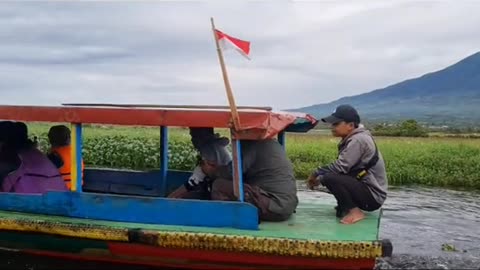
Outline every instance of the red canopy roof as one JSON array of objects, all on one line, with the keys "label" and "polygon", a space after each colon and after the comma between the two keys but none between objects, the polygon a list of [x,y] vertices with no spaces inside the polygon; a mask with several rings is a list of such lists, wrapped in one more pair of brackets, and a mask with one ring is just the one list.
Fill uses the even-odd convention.
[{"label": "red canopy roof", "polygon": [[[176,108],[172,106],[140,107],[120,106],[91,106],[87,107],[81,106],[62,107],[44,106],[10,106],[0,105],[0,119],[4,120],[48,122],[88,123],[97,124],[128,125],[155,126],[209,127],[220,128],[231,128],[231,115],[229,110],[221,108],[217,110],[207,106],[203,107],[197,106],[190,108],[183,106]],[[283,130],[304,132],[315,126],[318,121],[310,115],[298,113],[278,112],[273,112],[267,109],[245,109],[239,108],[241,130],[236,132],[236,137],[242,139],[258,139],[271,138]],[[297,130],[296,124],[300,125]]]}]

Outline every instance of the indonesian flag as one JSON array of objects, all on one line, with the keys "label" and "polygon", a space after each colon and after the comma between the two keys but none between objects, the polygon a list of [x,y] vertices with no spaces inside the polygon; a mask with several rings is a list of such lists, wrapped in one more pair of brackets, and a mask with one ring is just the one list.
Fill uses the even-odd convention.
[{"label": "indonesian flag", "polygon": [[216,36],[222,49],[225,50],[232,47],[238,51],[239,53],[245,57],[250,60],[249,56],[250,48],[250,42],[238,39],[230,36],[216,29],[215,30]]}]

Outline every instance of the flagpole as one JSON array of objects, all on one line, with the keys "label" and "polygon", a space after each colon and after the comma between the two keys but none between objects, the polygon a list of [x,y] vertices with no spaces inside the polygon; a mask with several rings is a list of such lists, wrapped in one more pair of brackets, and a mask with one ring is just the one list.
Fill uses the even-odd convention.
[{"label": "flagpole", "polygon": [[222,51],[221,51],[218,38],[215,29],[214,20],[212,16],[211,18],[212,32],[213,32],[214,38],[216,45],[218,55],[221,68],[228,99],[232,116],[232,118],[235,130],[238,131],[240,130],[240,121],[239,116],[235,102],[235,101],[231,88],[226,69]]}]

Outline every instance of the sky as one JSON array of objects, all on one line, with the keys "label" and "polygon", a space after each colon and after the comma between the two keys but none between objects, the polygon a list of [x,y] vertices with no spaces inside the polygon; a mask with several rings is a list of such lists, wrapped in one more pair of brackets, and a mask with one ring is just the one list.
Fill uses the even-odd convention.
[{"label": "sky", "polygon": [[224,52],[227,70],[237,105],[271,106],[277,109],[288,109],[329,102],[344,96],[356,95],[444,68],[480,50],[480,15],[480,1],[359,1],[276,1],[100,1],[34,1],[24,2],[0,1],[0,90],[3,104],[44,105],[59,105],[63,103],[118,103],[218,105],[228,105],[209,17],[214,17],[217,28],[230,35],[251,42],[250,61],[231,49]]}]

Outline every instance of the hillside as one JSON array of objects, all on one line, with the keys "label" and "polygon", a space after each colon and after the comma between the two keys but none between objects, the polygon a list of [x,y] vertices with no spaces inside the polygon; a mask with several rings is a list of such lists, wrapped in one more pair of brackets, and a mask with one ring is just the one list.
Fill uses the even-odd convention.
[{"label": "hillside", "polygon": [[478,52],[442,70],[426,74],[420,77],[408,80],[380,89],[374,90],[364,94],[342,98],[327,104],[320,104],[292,110],[293,111],[301,111],[310,113],[318,117],[330,114],[338,104],[348,103],[357,107],[364,119],[370,122],[392,122],[410,118],[429,124],[457,126],[480,125],[480,52]]}]

